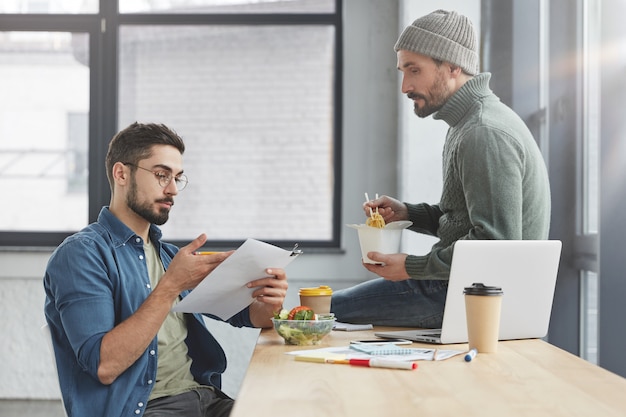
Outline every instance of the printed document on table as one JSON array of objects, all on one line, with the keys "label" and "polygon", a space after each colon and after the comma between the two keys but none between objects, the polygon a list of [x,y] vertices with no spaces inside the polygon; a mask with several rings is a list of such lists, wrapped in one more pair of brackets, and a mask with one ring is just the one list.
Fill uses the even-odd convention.
[{"label": "printed document on table", "polygon": [[245,308],[253,302],[252,294],[255,288],[247,288],[246,283],[267,276],[266,268],[284,268],[298,256],[295,252],[290,251],[253,239],[247,239],[237,250],[201,281],[199,285],[181,301],[173,307],[172,311],[191,313],[204,313],[214,315],[226,320]]},{"label": "printed document on table", "polygon": [[396,354],[392,351],[382,354],[370,354],[354,349],[354,345],[343,347],[331,347],[308,350],[300,350],[285,352],[286,354],[296,356],[301,356],[313,359],[316,358],[321,358],[337,360],[338,359],[367,359],[378,358],[397,361],[415,361],[419,360],[436,361],[441,361],[465,353],[465,351],[448,349],[422,348],[406,348],[396,347],[405,351],[401,354]]}]

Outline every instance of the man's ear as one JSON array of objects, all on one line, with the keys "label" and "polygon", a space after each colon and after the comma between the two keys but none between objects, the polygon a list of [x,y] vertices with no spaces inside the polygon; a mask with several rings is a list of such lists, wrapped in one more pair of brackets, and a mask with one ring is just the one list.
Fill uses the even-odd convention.
[{"label": "man's ear", "polygon": [[463,72],[462,68],[460,66],[453,64],[449,64],[449,66],[451,77],[458,78]]},{"label": "man's ear", "polygon": [[112,177],[115,183],[119,185],[126,185],[128,181],[130,176],[130,172],[124,164],[120,162],[116,162],[113,166],[112,171]]}]

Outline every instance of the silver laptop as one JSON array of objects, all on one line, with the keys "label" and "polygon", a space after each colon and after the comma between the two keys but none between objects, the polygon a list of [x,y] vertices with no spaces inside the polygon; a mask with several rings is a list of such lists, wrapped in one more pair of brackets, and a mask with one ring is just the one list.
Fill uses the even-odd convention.
[{"label": "silver laptop", "polygon": [[379,338],[400,338],[418,342],[445,344],[467,342],[467,332],[463,289],[477,282],[492,286],[502,287],[503,291],[500,324],[499,340],[541,338],[547,335],[562,245],[561,241],[555,240],[462,240],[455,243],[442,325],[441,329],[406,330],[374,333]]}]

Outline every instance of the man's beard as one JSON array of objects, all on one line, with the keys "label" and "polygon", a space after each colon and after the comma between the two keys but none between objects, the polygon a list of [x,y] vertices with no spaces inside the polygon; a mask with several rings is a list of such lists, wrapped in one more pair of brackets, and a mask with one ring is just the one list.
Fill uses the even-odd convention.
[{"label": "man's beard", "polygon": [[[162,225],[166,223],[169,217],[169,210],[165,208],[160,209],[157,213],[155,213],[150,203],[140,203],[137,196],[137,185],[135,180],[133,177],[126,200],[128,207],[140,216],[149,222],[158,225]],[[158,202],[169,202],[173,204],[173,200],[170,198],[165,198],[157,201]]]},{"label": "man's beard", "polygon": [[429,97],[415,93],[406,94],[410,100],[420,99],[424,101],[424,105],[420,108],[416,102],[414,105],[414,111],[417,116],[421,118],[425,118],[438,111],[444,106],[449,96],[449,89],[447,85],[439,73],[433,85],[428,92]]}]

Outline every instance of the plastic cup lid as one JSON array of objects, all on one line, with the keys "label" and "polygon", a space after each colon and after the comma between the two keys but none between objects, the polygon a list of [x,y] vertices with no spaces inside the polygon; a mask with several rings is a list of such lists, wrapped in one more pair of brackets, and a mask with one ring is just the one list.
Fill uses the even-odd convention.
[{"label": "plastic cup lid", "polygon": [[469,295],[484,295],[488,296],[495,295],[502,295],[503,292],[501,287],[490,286],[486,286],[482,283],[473,283],[471,287],[464,287],[464,294]]},{"label": "plastic cup lid", "polygon": [[306,288],[300,288],[299,291],[299,295],[308,296],[315,296],[332,295],[332,289],[328,286],[318,286],[320,287]]}]

